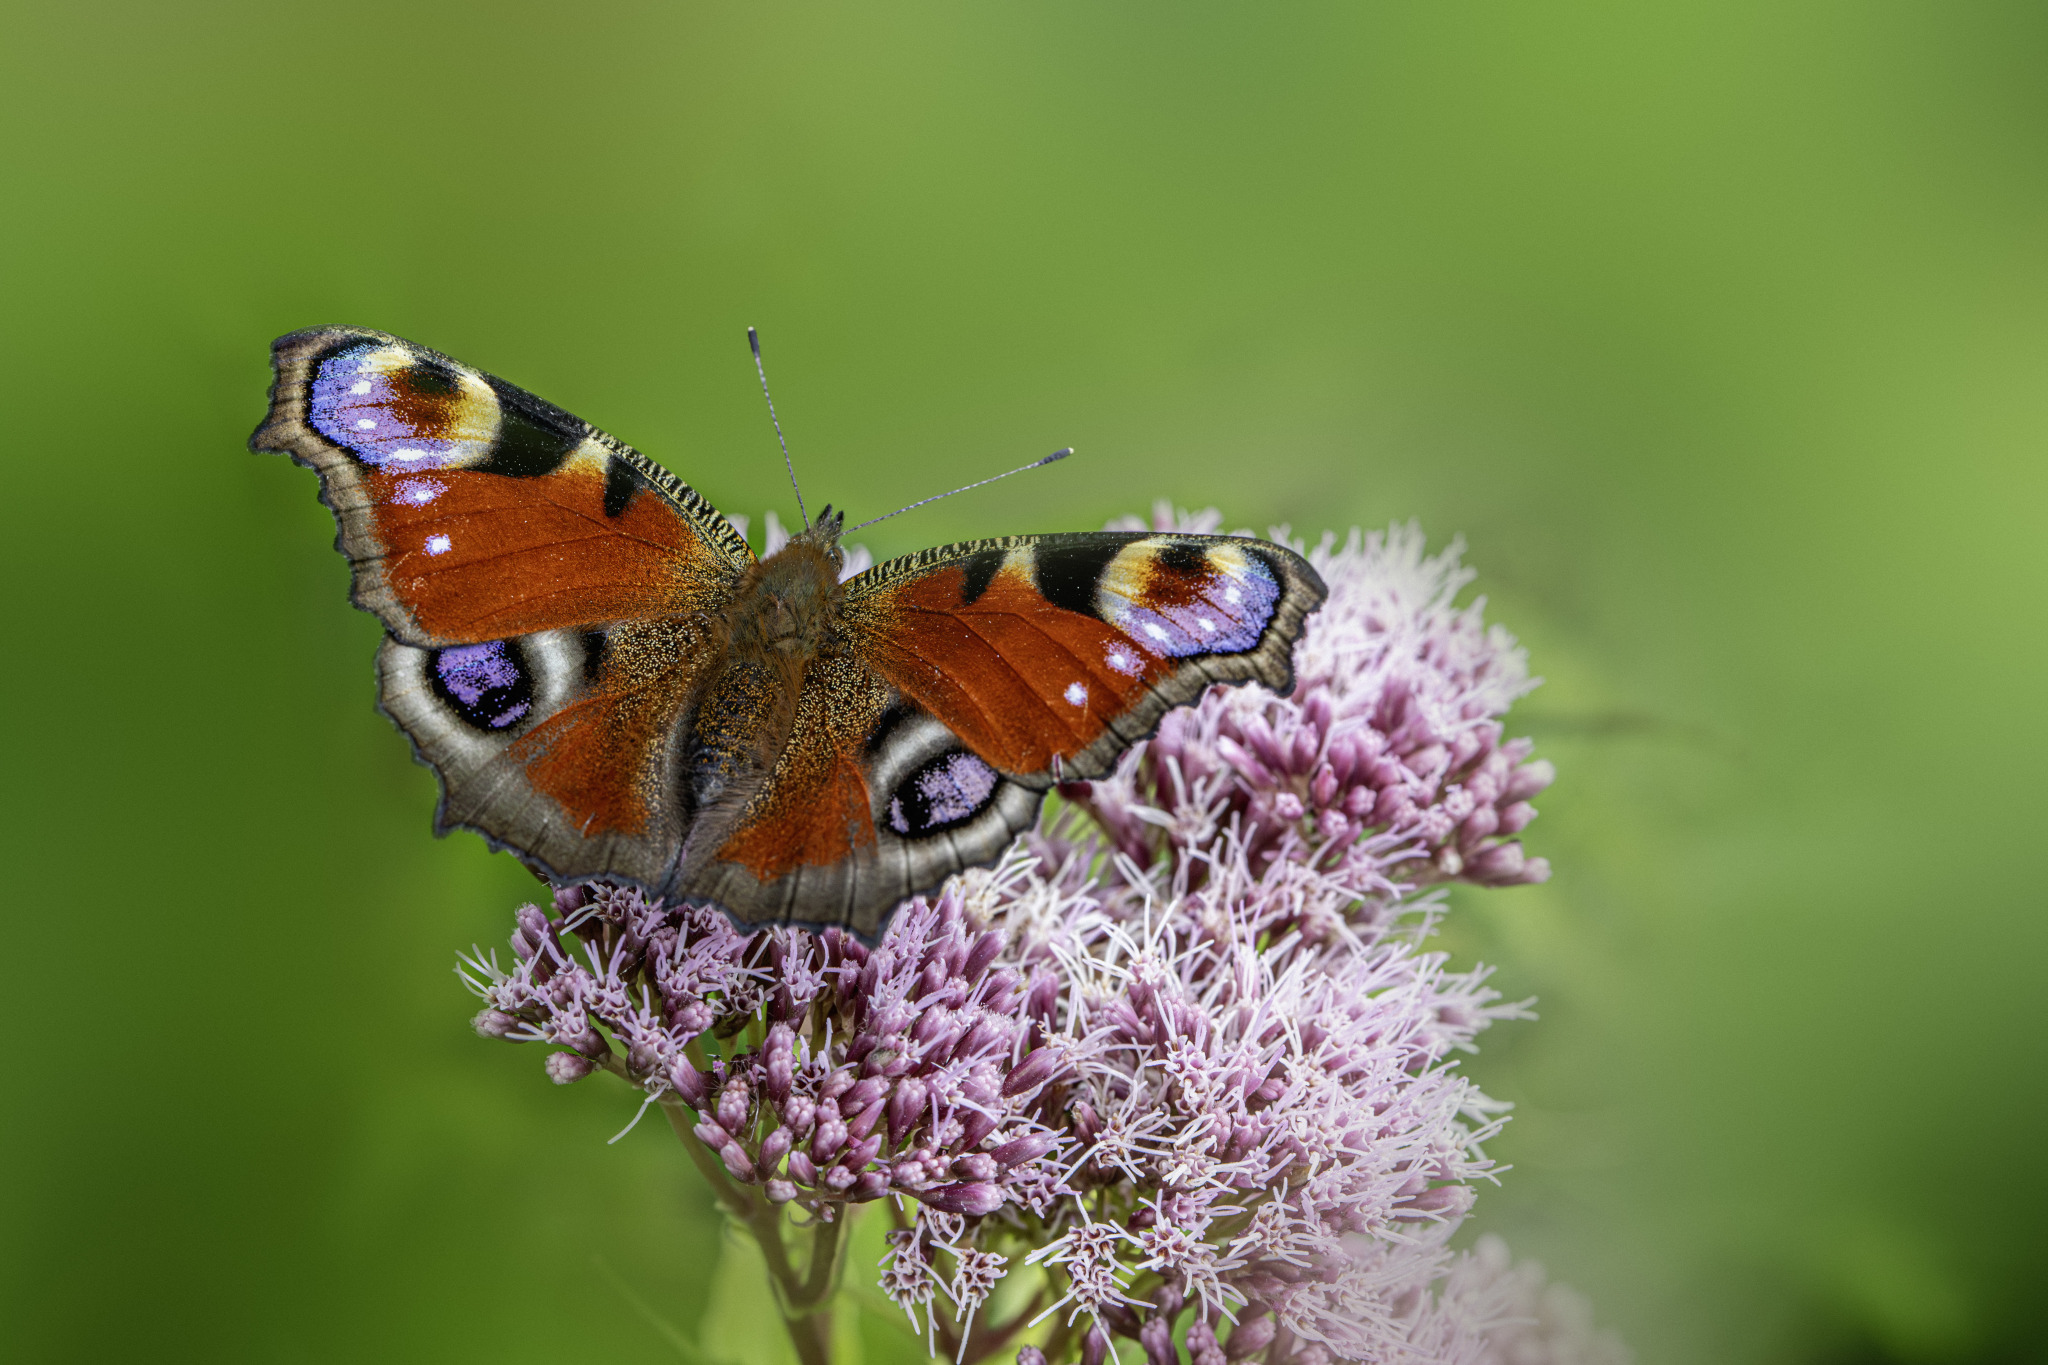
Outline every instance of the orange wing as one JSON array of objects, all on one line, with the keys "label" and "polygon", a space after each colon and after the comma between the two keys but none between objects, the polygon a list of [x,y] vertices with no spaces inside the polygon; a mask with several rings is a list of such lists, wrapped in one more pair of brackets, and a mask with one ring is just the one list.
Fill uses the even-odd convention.
[{"label": "orange wing", "polygon": [[269,415],[250,441],[256,450],[283,452],[316,470],[339,525],[338,546],[353,563],[355,600],[408,644],[426,647],[476,644],[539,631],[696,612],[720,607],[754,557],[737,531],[689,487],[603,432],[507,383],[400,338],[363,329],[323,328],[287,335],[272,348],[276,374]]},{"label": "orange wing", "polygon": [[1149,734],[1168,709],[1194,700],[1209,684],[1257,681],[1284,693],[1292,687],[1291,652],[1305,616],[1323,601],[1327,590],[1311,565],[1285,547],[1238,537],[1106,532],[988,540],[934,549],[880,566],[849,583],[845,615],[856,653],[888,681],[954,732],[974,753],[1014,781],[1041,789],[1060,779],[1101,777],[1128,746]]}]

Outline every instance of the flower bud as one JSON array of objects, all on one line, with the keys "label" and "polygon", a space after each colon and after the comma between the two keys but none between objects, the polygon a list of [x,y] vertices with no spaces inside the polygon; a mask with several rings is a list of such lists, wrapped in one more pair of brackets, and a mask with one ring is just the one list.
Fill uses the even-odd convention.
[{"label": "flower bud", "polygon": [[1556,775],[1554,766],[1549,760],[1536,760],[1520,766],[1508,778],[1503,795],[1509,802],[1523,800],[1544,790],[1554,782]]},{"label": "flower bud", "polygon": [[792,1144],[792,1135],[787,1127],[776,1128],[762,1143],[759,1152],[759,1163],[765,1169],[773,1169],[788,1152]]},{"label": "flower bud", "polygon": [[1162,1313],[1147,1318],[1140,1330],[1139,1339],[1146,1355],[1148,1365],[1177,1365],[1177,1357],[1171,1335],[1171,1319]]},{"label": "flower bud", "polygon": [[669,1069],[669,1080],[677,1095],[693,1108],[701,1108],[708,1094],[707,1078],[686,1057],[678,1056]]},{"label": "flower bud", "polygon": [[865,1168],[879,1151],[882,1141],[881,1135],[878,1134],[852,1143],[841,1156],[841,1163],[851,1169],[858,1171]]},{"label": "flower bud", "polygon": [[1466,849],[1474,848],[1480,841],[1494,833],[1499,824],[1499,814],[1494,807],[1481,805],[1465,818],[1459,830],[1461,842]]},{"label": "flower bud", "polygon": [[837,1102],[841,1114],[855,1114],[884,1097],[889,1089],[889,1082],[881,1076],[868,1076],[857,1083]]},{"label": "flower bud", "polygon": [[1511,842],[1489,848],[1478,854],[1471,862],[1470,869],[1475,876],[1492,881],[1510,881],[1518,878],[1524,869],[1525,855],[1519,843]]},{"label": "flower bud", "polygon": [[801,1150],[792,1150],[787,1159],[787,1171],[792,1179],[804,1185],[815,1185],[817,1174],[815,1166],[809,1157]]},{"label": "flower bud", "polygon": [[973,1216],[982,1216],[993,1212],[1002,1206],[1005,1201],[1003,1193],[995,1185],[985,1182],[972,1182],[945,1186],[918,1194],[918,1198],[940,1211]]},{"label": "flower bud", "polygon": [[1000,953],[1004,943],[1004,935],[992,929],[980,935],[970,948],[960,974],[970,983],[979,980],[986,969]]},{"label": "flower bud", "polygon": [[978,1146],[999,1123],[995,1115],[977,1111],[969,1111],[962,1116],[963,1133],[956,1147],[973,1148]]},{"label": "flower bud", "polygon": [[835,1118],[818,1125],[809,1150],[813,1159],[821,1163],[830,1162],[847,1143],[848,1133],[845,1123]]},{"label": "flower bud", "polygon": [[764,1187],[764,1192],[771,1203],[784,1204],[794,1200],[798,1193],[797,1186],[784,1179],[777,1178],[768,1180]]},{"label": "flower bud", "polygon": [[1215,743],[1217,752],[1227,765],[1246,781],[1258,786],[1267,787],[1277,785],[1277,779],[1263,764],[1242,746],[1227,736],[1220,736]]},{"label": "flower bud", "polygon": [[551,1080],[558,1085],[566,1085],[585,1078],[598,1068],[593,1060],[573,1052],[556,1052],[548,1055],[545,1061],[545,1068]]},{"label": "flower bud", "polygon": [[986,1153],[974,1152],[962,1156],[954,1162],[954,1174],[976,1181],[993,1181],[999,1173],[998,1164],[992,1156]]},{"label": "flower bud", "polygon": [[890,1184],[890,1177],[882,1171],[868,1171],[861,1174],[850,1191],[848,1197],[858,1203],[880,1198],[888,1192]]},{"label": "flower bud", "polygon": [[753,1183],[757,1178],[754,1166],[743,1147],[738,1142],[728,1142],[719,1151],[721,1160],[731,1174],[743,1183]]},{"label": "flower bud", "polygon": [[472,1026],[479,1035],[487,1038],[506,1039],[520,1023],[515,1017],[495,1009],[484,1009],[472,1019]]},{"label": "flower bud", "polygon": [[999,1167],[1009,1168],[1034,1159],[1052,1150],[1055,1144],[1054,1139],[1048,1135],[1033,1135],[1014,1139],[996,1147],[987,1154]]},{"label": "flower bud", "polygon": [[1110,1353],[1110,1342],[1108,1336],[1099,1325],[1091,1324],[1084,1338],[1081,1355],[1081,1365],[1103,1365]]},{"label": "flower bud", "polygon": [[1008,1028],[991,1017],[985,1016],[974,1023],[953,1050],[951,1060],[963,1061],[997,1049],[1007,1052]]},{"label": "flower bud", "polygon": [[[1102,1130],[1102,1123],[1090,1104],[1084,1101],[1073,1104],[1074,1133],[1085,1144],[1092,1143]],[[1276,1097],[1279,1089],[1278,1083],[1274,1082]]]},{"label": "flower bud", "polygon": [[717,1123],[709,1120],[703,1120],[693,1127],[693,1136],[706,1147],[714,1151],[718,1151],[731,1140],[731,1135]]},{"label": "flower bud", "polygon": [[887,1103],[888,1132],[891,1143],[900,1143],[921,1118],[928,1093],[927,1084],[922,1080],[913,1076],[898,1081]]},{"label": "flower bud", "polygon": [[916,1019],[910,1028],[910,1036],[913,1042],[929,1047],[947,1030],[949,1023],[948,1012],[940,1007],[923,1011]]},{"label": "flower bud", "polygon": [[1536,808],[1525,801],[1517,801],[1499,809],[1498,832],[1505,835],[1517,834],[1534,819],[1537,813]]},{"label": "flower bud", "polygon": [[723,1087],[717,1099],[716,1116],[719,1123],[729,1132],[740,1132],[746,1125],[750,1108],[750,1094],[744,1078],[731,1078]]},{"label": "flower bud", "polygon": [[882,1118],[885,1108],[885,1100],[878,1098],[846,1122],[849,1135],[857,1139],[864,1139],[871,1133]]},{"label": "flower bud", "polygon": [[770,1028],[762,1049],[765,1065],[765,1090],[772,1100],[778,1103],[788,1096],[793,1077],[794,1063],[793,1035],[787,1023],[777,1023]]},{"label": "flower bud", "polygon": [[1047,1365],[1046,1358],[1039,1347],[1028,1345],[1019,1349],[1016,1359],[1016,1365]]},{"label": "flower bud", "polygon": [[1024,1003],[1024,1012],[1031,1018],[1049,1023],[1053,1020],[1060,989],[1060,980],[1055,973],[1039,968],[1033,972]]},{"label": "flower bud", "polygon": [[1277,1333],[1277,1319],[1270,1313],[1263,1313],[1257,1317],[1241,1320],[1233,1330],[1224,1349],[1228,1359],[1240,1360],[1261,1350],[1271,1343]]},{"label": "flower bud", "polygon": [[520,907],[515,916],[515,929],[511,939],[511,949],[522,961],[532,959],[552,937],[550,923],[547,916],[535,906],[528,904]]}]

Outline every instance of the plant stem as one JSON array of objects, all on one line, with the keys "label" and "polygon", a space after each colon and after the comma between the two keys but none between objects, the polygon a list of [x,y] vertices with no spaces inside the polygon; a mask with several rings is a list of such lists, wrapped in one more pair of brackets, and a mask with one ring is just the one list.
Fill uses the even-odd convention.
[{"label": "plant stem", "polygon": [[779,1207],[733,1179],[719,1158],[694,1136],[695,1114],[679,1099],[667,1095],[659,1102],[668,1123],[730,1217],[747,1231],[761,1250],[784,1322],[801,1365],[830,1365],[831,1315],[827,1306],[835,1289],[844,1218],[814,1223],[809,1259],[801,1279],[792,1263],[782,1234],[783,1218]]}]

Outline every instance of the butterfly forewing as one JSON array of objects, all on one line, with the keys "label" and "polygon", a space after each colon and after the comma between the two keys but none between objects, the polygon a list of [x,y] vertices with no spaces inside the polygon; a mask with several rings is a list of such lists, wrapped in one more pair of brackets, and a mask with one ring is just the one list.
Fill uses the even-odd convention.
[{"label": "butterfly forewing", "polygon": [[280,451],[315,469],[340,528],[339,546],[353,563],[355,599],[405,642],[423,647],[477,644],[535,632],[715,609],[753,559],[742,537],[695,492],[625,445],[516,387],[402,339],[361,329],[327,328],[292,334],[275,342],[271,411],[250,442],[257,450]]},{"label": "butterfly forewing", "polygon": [[845,617],[859,651],[881,675],[959,736],[972,751],[1011,779],[1041,789],[1060,779],[1101,777],[1127,747],[1151,732],[1167,709],[1194,700],[1210,683],[1258,681],[1282,693],[1292,687],[1291,650],[1305,617],[1327,593],[1313,567],[1289,549],[1245,538],[1163,533],[1100,532],[993,540],[943,547],[879,566],[849,583]]}]

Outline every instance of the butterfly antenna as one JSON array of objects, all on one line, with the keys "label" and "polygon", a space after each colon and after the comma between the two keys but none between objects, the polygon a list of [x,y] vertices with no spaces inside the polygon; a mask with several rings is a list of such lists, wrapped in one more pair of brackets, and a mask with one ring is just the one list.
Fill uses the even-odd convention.
[{"label": "butterfly antenna", "polygon": [[986,485],[1007,477],[1051,464],[1073,454],[1073,447],[1066,447],[1040,459],[1001,474],[969,484],[951,491],[923,499],[884,515],[861,523],[848,529],[848,533],[873,525],[929,503]]},{"label": "butterfly antenna", "polygon": [[784,435],[775,411],[765,372],[758,335],[755,328],[749,326],[746,331],[774,428],[783,451],[786,465],[799,506],[799,511],[807,530],[810,525],[799,486],[794,474],[793,465]]}]

